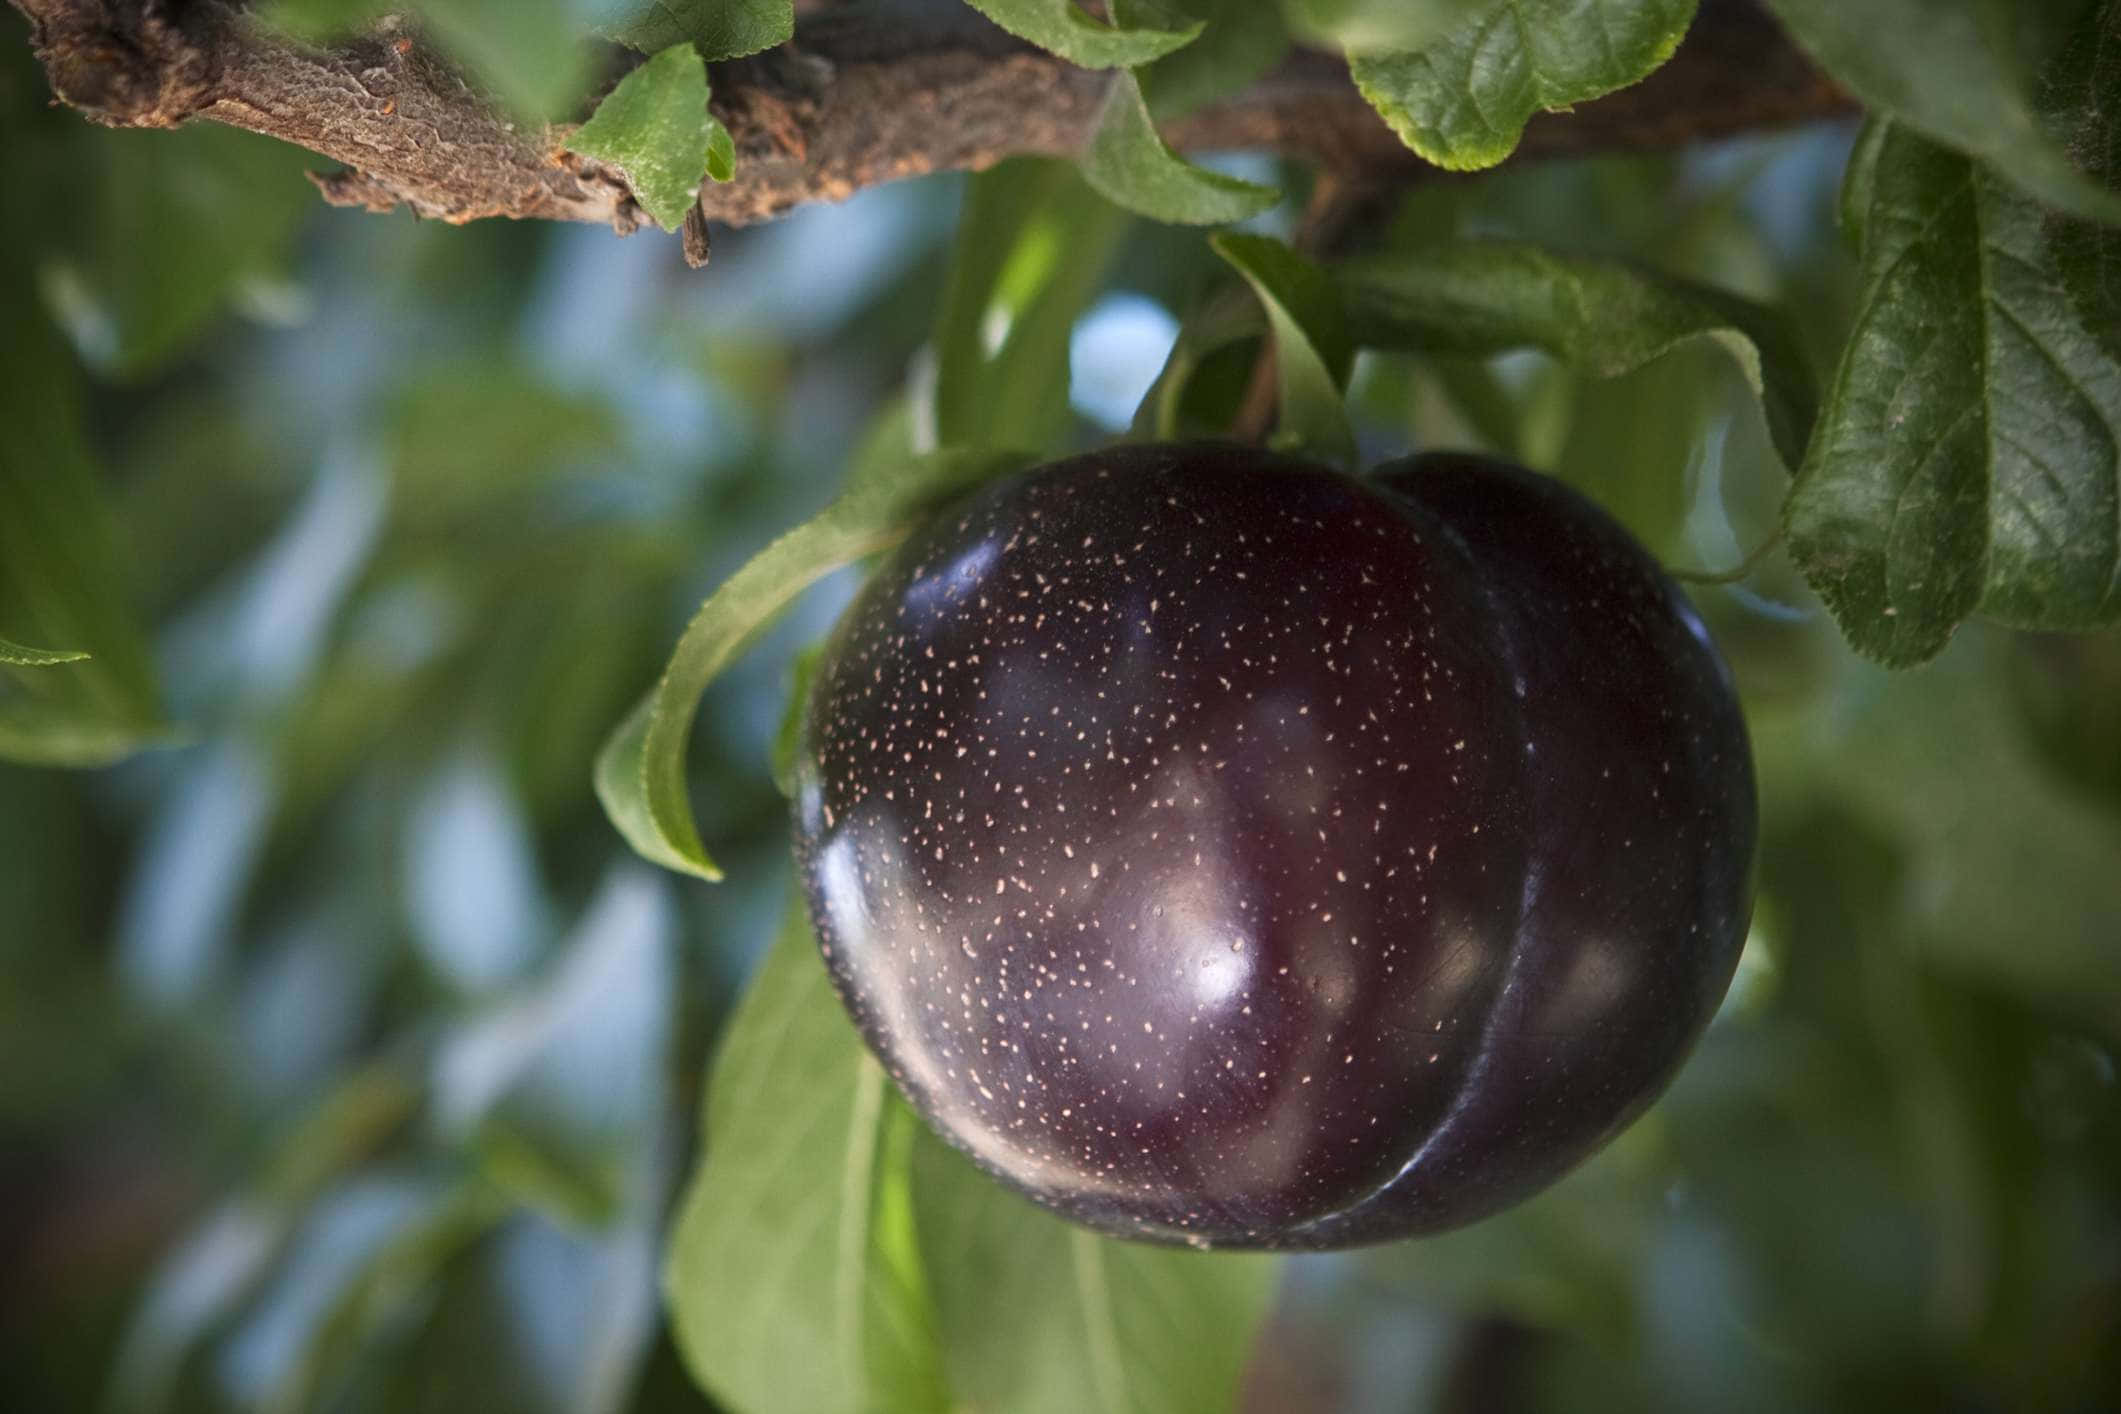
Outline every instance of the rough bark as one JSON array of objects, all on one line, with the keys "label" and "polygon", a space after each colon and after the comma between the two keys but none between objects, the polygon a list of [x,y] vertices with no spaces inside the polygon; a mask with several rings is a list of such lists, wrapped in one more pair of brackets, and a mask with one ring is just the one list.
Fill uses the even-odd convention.
[{"label": "rough bark", "polygon": [[[171,127],[194,119],[220,122],[293,142],[345,165],[315,178],[327,201],[460,222],[490,216],[607,222],[623,234],[650,223],[617,169],[564,151],[569,125],[518,124],[460,74],[413,25],[393,19],[332,48],[311,48],[257,24],[236,0],[8,0],[30,20],[31,42],[59,98],[95,121],[118,127]],[[768,54],[716,67],[713,106],[737,142],[737,180],[706,186],[684,234],[687,258],[705,260],[707,223],[752,224],[809,201],[840,201],[862,187],[934,171],[983,168],[1011,154],[1071,154],[1085,142],[1107,79],[1012,40],[966,7],[919,26],[860,7],[805,7],[796,42]],[[1848,100],[1795,50],[1751,0],[1709,0],[1677,57],[1644,83],[1568,114],[1540,117],[1529,129],[1521,152],[1532,157],[1673,145],[1842,112]],[[1305,52],[1238,97],[1169,125],[1165,134],[1179,150],[1266,149],[1314,160],[1355,186],[1399,182],[1430,173],[1362,100],[1337,59]]]}]

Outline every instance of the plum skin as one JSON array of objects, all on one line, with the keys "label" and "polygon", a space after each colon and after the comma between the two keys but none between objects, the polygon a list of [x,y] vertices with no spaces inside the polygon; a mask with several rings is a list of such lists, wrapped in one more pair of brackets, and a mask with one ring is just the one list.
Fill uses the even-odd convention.
[{"label": "plum skin", "polygon": [[1472,456],[1430,455],[1386,466],[1364,481],[1243,447],[1124,447],[1048,465],[985,488],[908,540],[863,588],[831,637],[807,700],[796,774],[796,856],[832,983],[871,1048],[923,1118],[991,1174],[1062,1215],[1114,1236],[1215,1247],[1331,1248],[1406,1237],[1470,1222],[1531,1194],[1592,1152],[1662,1090],[1724,995],[1748,926],[1757,813],[1750,753],[1730,677],[1698,618],[1644,550],[1602,511],[1548,477]]}]

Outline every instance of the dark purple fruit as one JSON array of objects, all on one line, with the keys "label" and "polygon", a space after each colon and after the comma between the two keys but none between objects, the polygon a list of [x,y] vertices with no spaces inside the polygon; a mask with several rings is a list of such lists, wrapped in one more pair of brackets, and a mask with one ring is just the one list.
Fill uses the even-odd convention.
[{"label": "dark purple fruit", "polygon": [[1417,457],[1364,482],[1245,448],[1126,448],[1054,464],[989,488],[909,541],[865,588],[834,634],[810,695],[798,776],[798,855],[830,975],[867,1040],[919,1112],[984,1168],[1052,1209],[1113,1235],[1231,1247],[1329,1248],[1432,1231],[1484,1216],[1548,1183],[1628,1122],[1666,1083],[1724,993],[1746,931],[1756,812],[1750,758],[1731,682],[1699,621],[1644,551],[1598,509],[1546,477],[1471,457]]}]

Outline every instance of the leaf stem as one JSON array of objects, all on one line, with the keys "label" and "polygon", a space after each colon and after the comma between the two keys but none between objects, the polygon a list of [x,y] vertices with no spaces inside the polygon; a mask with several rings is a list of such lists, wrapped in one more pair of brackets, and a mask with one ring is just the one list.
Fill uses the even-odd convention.
[{"label": "leaf stem", "polygon": [[1781,546],[1784,540],[1784,528],[1779,527],[1732,569],[1720,572],[1701,570],[1667,569],[1670,577],[1683,583],[1715,586],[1739,583],[1750,577],[1764,559]]},{"label": "leaf stem", "polygon": [[1275,425],[1279,406],[1279,381],[1274,342],[1270,335],[1263,337],[1244,396],[1230,429],[1232,440],[1251,446],[1264,446]]}]

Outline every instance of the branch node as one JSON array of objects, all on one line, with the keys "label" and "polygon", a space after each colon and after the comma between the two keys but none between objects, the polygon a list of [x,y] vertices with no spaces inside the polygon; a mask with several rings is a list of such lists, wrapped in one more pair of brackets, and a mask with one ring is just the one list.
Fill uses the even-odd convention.
[{"label": "branch node", "polygon": [[197,33],[189,32],[183,23],[195,10],[162,0],[12,0],[30,21],[32,50],[43,64],[56,96],[94,121],[110,127],[168,128],[177,126],[209,103],[219,75],[216,28],[213,15],[198,14]]}]

